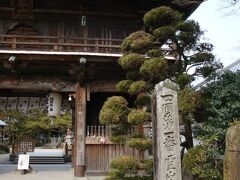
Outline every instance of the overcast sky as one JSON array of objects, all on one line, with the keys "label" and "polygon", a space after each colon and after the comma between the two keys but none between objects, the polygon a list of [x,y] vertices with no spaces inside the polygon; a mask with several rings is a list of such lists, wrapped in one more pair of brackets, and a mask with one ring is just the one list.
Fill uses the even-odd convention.
[{"label": "overcast sky", "polygon": [[226,4],[223,3],[224,0],[207,0],[199,6],[199,8],[188,18],[198,21],[201,27],[205,31],[205,37],[208,41],[214,45],[214,54],[218,57],[225,67],[240,58],[240,8],[238,13],[231,13],[231,8],[225,9],[223,8]]}]

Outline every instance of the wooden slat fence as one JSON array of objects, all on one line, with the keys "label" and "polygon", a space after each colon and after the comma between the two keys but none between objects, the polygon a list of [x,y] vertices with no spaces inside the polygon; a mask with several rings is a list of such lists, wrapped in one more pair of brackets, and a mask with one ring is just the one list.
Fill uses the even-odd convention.
[{"label": "wooden slat fence", "polygon": [[87,144],[86,147],[86,168],[87,172],[93,174],[102,174],[106,173],[109,169],[110,163],[112,159],[119,156],[126,155],[133,156],[138,159],[141,159],[143,155],[136,150],[133,149],[126,146],[127,145],[115,144]]},{"label": "wooden slat fence", "polygon": [[[86,135],[86,167],[87,173],[92,174],[105,174],[109,169],[110,163],[113,158],[124,155],[131,156],[132,156],[140,160],[144,159],[144,152],[140,152],[136,149],[130,148],[126,145],[122,144],[116,144],[112,143],[109,139],[109,135],[111,134],[111,126],[102,126],[98,125],[100,126],[87,126]],[[133,133],[138,129],[134,129],[129,132],[129,134]],[[104,143],[100,140],[105,139]],[[149,131],[149,127],[145,127],[148,129]]]}]

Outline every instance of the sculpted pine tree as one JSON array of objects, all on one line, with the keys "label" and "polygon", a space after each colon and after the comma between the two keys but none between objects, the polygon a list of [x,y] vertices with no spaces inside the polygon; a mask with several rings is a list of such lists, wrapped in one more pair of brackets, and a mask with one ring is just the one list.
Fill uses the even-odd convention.
[{"label": "sculpted pine tree", "polygon": [[[180,86],[179,95],[179,107],[184,124],[186,141],[185,147],[189,148],[193,146],[191,126],[189,115],[197,108],[200,96],[189,88],[195,76],[201,76],[206,77],[222,66],[215,59],[211,52],[213,47],[210,43],[200,42],[200,38],[203,34],[198,24],[193,21],[183,21],[182,14],[168,7],[159,7],[147,12],[144,17],[144,23],[146,27],[146,31],[138,31],[131,34],[124,40],[121,46],[123,55],[118,62],[121,67],[126,71],[126,79],[119,82],[116,87],[117,91],[123,93],[127,93],[131,95],[136,95],[135,108],[130,108],[125,98],[117,96],[111,97],[104,103],[99,115],[100,123],[113,126],[111,140],[120,143],[127,143],[130,147],[134,147],[141,151],[144,151],[151,147],[151,141],[142,135],[141,131],[133,137],[126,136],[130,128],[137,128],[148,123],[151,119],[150,113],[151,109],[150,102],[151,100],[149,95],[156,84],[168,78],[176,82]],[[161,50],[163,45],[171,50],[169,54]]]},{"label": "sculpted pine tree", "polygon": [[[132,95],[136,95],[143,92],[151,92],[155,84],[167,78],[169,78],[177,83],[180,87],[179,94],[181,100],[180,105],[181,116],[185,127],[186,147],[189,148],[193,146],[192,138],[191,125],[188,115],[189,113],[194,112],[199,103],[199,96],[194,92],[189,89],[191,83],[197,75],[198,76],[206,77],[223,66],[217,61],[212,53],[213,45],[209,43],[200,41],[200,39],[203,34],[198,23],[192,20],[183,21],[182,14],[168,7],[159,7],[147,12],[144,17],[144,23],[146,27],[146,32],[142,31],[138,31],[133,33],[123,41],[122,48],[123,56],[119,59],[119,63],[123,69],[127,71],[126,79],[118,83],[117,88],[118,92],[128,93]],[[171,55],[163,51],[161,47],[165,47],[171,50]],[[174,57],[174,59],[166,59],[170,57]]]}]

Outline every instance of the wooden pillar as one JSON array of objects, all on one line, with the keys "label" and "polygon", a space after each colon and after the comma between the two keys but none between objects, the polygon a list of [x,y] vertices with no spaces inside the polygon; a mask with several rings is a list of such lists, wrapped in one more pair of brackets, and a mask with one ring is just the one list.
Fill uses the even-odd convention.
[{"label": "wooden pillar", "polygon": [[[74,99],[71,105],[72,111],[72,130],[75,135],[76,130],[75,126],[76,118],[75,119],[76,115],[75,106],[74,102],[75,104],[75,99]],[[75,140],[75,136],[74,139],[74,143],[72,145],[72,153],[71,162],[72,168],[74,168],[76,163],[75,162],[75,145],[74,147]]]},{"label": "wooden pillar", "polygon": [[75,161],[74,171],[74,175],[78,177],[83,177],[85,174],[85,141],[86,121],[86,88],[84,87],[80,87],[80,85],[81,84],[77,83],[77,87],[75,101],[75,109],[76,113],[75,122],[75,130],[74,147],[75,151],[74,155]]}]

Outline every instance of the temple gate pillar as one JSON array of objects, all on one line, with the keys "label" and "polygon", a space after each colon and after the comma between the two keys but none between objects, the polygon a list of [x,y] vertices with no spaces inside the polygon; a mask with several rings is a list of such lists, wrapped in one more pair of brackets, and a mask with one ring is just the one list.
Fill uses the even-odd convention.
[{"label": "temple gate pillar", "polygon": [[75,125],[74,144],[74,159],[75,163],[74,170],[74,176],[81,177],[85,176],[85,165],[86,167],[85,160],[85,145],[86,117],[86,89],[85,87],[81,87],[79,83],[77,83],[77,88],[75,96],[75,111],[76,115],[75,120]]}]

